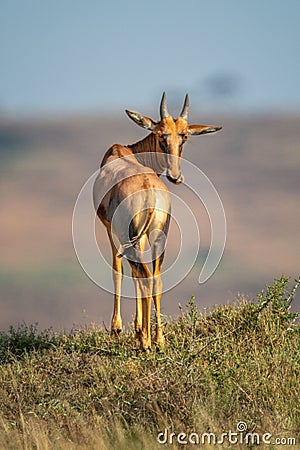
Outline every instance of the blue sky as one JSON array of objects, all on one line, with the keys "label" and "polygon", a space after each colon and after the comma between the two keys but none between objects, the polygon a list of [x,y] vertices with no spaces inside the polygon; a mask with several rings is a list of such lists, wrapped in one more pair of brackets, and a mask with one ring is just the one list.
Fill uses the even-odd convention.
[{"label": "blue sky", "polygon": [[283,111],[300,110],[300,0],[254,0],[250,1],[232,0],[190,0],[186,2],[174,0],[129,1],[63,0],[2,0],[0,6],[0,113],[31,115],[54,113],[116,111],[125,107],[155,111],[162,91],[166,90],[171,101],[179,97],[181,102],[185,92],[190,92],[192,102],[208,108],[217,108],[232,112]]}]

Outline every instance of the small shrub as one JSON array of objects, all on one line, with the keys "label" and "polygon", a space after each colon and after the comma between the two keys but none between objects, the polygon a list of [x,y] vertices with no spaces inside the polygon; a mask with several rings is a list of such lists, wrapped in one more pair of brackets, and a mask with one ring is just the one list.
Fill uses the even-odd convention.
[{"label": "small shrub", "polygon": [[51,328],[45,330],[41,332],[38,331],[37,324],[29,325],[29,326],[24,323],[15,328],[10,325],[8,333],[0,332],[0,361],[2,362],[19,358],[33,351],[40,351],[44,349],[48,349],[56,343],[56,340],[53,332]]}]

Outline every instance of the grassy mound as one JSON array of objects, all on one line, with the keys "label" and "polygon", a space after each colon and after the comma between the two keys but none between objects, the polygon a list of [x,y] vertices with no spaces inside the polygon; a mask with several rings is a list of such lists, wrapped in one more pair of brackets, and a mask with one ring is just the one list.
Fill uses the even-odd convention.
[{"label": "grassy mound", "polygon": [[[235,448],[244,448],[256,442],[254,436],[265,437],[264,445],[271,449],[274,442],[286,444],[291,437],[299,443],[300,405],[299,381],[300,357],[300,328],[298,322],[299,313],[293,313],[289,310],[300,280],[289,289],[287,278],[282,277],[260,294],[256,302],[251,302],[241,298],[232,305],[219,306],[209,314],[201,314],[193,299],[182,309],[179,318],[165,322],[166,348],[164,352],[139,353],[131,330],[118,337],[111,337],[104,329],[92,328],[57,334],[48,329],[40,334],[35,326],[23,326],[0,334],[0,448],[11,449],[153,449],[165,446],[196,448],[197,438],[201,447],[229,448],[228,431],[237,432],[239,441],[233,444]],[[222,442],[222,433],[227,433]]]}]

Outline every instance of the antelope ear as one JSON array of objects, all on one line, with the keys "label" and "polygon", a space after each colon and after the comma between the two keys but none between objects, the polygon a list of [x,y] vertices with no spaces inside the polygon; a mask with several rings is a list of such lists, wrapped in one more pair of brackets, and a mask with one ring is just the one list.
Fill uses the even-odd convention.
[{"label": "antelope ear", "polygon": [[152,119],[145,116],[136,112],[129,110],[126,109],[125,111],[129,118],[131,119],[138,125],[145,129],[147,129],[153,131],[154,128],[157,123],[158,122],[153,121]]},{"label": "antelope ear", "polygon": [[189,125],[188,130],[188,134],[191,135],[199,135],[203,134],[212,133],[218,131],[222,129],[222,126],[214,126],[196,125]]}]

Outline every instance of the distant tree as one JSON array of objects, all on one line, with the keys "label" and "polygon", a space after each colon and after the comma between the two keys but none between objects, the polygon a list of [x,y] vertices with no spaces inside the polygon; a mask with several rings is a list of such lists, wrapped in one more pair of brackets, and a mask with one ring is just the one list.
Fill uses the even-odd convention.
[{"label": "distant tree", "polygon": [[238,77],[234,75],[225,73],[217,73],[208,77],[204,82],[206,93],[211,97],[217,100],[234,97],[239,92],[240,88],[240,81]]}]

